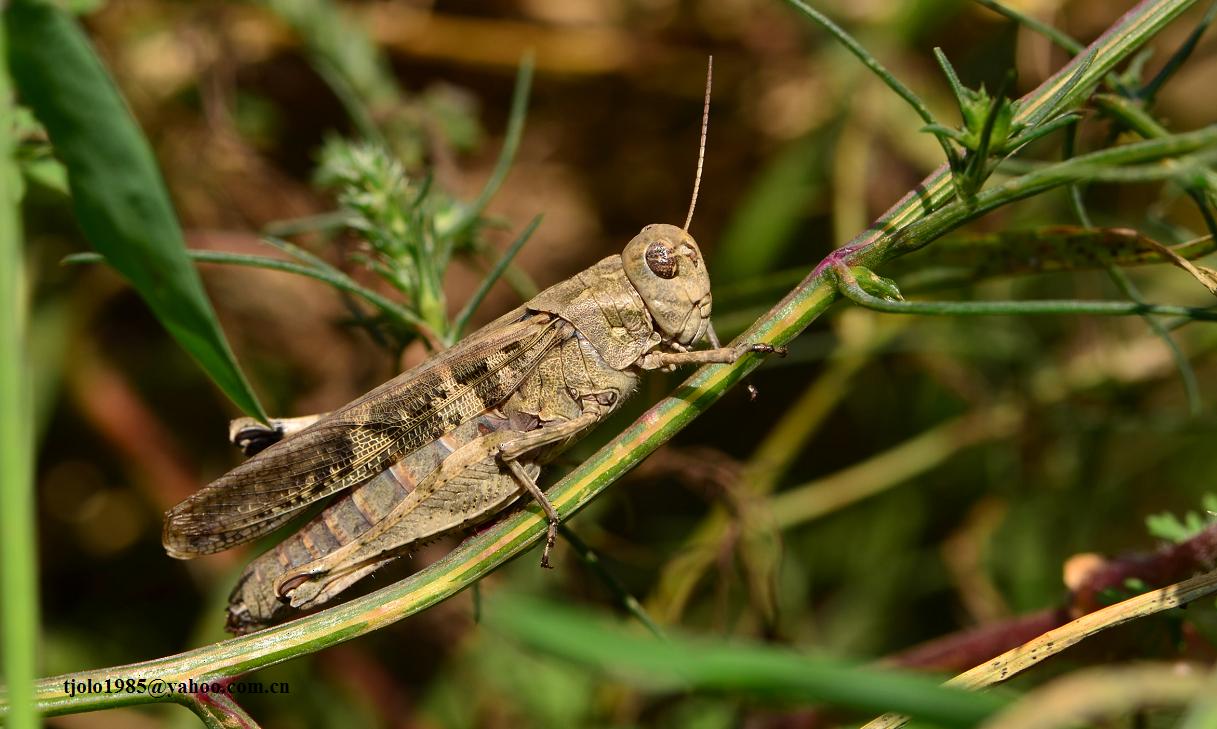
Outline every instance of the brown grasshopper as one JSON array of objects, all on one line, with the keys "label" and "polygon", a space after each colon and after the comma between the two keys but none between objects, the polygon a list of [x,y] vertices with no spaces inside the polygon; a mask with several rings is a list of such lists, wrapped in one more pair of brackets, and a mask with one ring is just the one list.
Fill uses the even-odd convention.
[{"label": "brown grasshopper", "polygon": [[[290,538],[251,562],[230,597],[227,626],[232,632],[248,632],[278,621],[290,608],[306,609],[322,605],[377,568],[437,537],[488,519],[525,493],[540,503],[550,522],[541,564],[547,567],[560,518],[536,483],[542,465],[618,407],[635,390],[641,371],[690,364],[733,363],[746,353],[785,353],[767,343],[720,347],[711,325],[711,287],[699,247],[687,231],[695,207],[704,153],[710,83],[709,76],[694,194],[684,228],[662,224],[648,225],[618,254],[548,289],[444,351],[330,414],[276,422],[272,428],[237,420],[230,436],[250,452],[283,437],[167,512],[162,540],[170,556],[184,559],[219,551],[268,533],[298,515],[309,503],[346,491]],[[705,338],[712,349],[692,349]]]}]

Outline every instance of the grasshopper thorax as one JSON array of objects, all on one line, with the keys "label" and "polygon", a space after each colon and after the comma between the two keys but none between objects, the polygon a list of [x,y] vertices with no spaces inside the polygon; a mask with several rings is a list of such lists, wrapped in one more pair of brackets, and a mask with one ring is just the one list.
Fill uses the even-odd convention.
[{"label": "grasshopper thorax", "polygon": [[645,227],[626,247],[622,255],[624,270],[632,286],[638,291],[660,334],[666,342],[689,348],[705,335],[709,324],[712,303],[709,278],[698,245],[688,233],[675,225],[653,224]]}]

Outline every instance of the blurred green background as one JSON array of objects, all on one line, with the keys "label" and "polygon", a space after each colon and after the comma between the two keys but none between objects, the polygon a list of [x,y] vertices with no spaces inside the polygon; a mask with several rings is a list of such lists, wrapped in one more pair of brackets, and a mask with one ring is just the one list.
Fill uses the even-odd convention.
[{"label": "blurred green background", "polygon": [[[829,251],[853,237],[942,161],[939,147],[905,105],[817,28],[770,0],[507,0],[487,2],[229,3],[128,0],[80,5],[83,21],[154,148],[191,248],[264,254],[258,235],[277,222],[334,210],[334,196],[312,182],[324,139],[377,129],[411,175],[458,199],[472,200],[490,175],[503,141],[516,68],[528,50],[537,63],[520,149],[478,239],[498,251],[537,213],[545,220],[514,262],[541,288],[618,251],[645,223],[682,221],[695,171],[706,57],[715,55],[714,93],[701,199],[691,230],[710,259],[720,334],[734,336]],[[1177,332],[1195,371],[1202,408],[1193,413],[1167,347],[1137,318],[895,318],[844,304],[819,320],[790,350],[752,377],[759,399],[735,391],[570,523],[659,622],[698,634],[753,637],[862,660],[880,659],[930,639],[1067,603],[1066,568],[1161,546],[1145,519],[1155,513],[1197,511],[1216,488],[1217,336],[1202,322]],[[60,192],[33,184],[25,207],[34,296],[39,560],[44,624],[42,676],[166,655],[222,637],[222,606],[240,569],[266,543],[186,563],[167,558],[159,542],[162,512],[241,460],[224,436],[235,410],[159,326],[137,295],[105,266],[61,266],[63,256],[86,249]],[[831,720],[805,711],[676,692],[644,693],[528,651],[477,624],[468,593],[368,637],[254,674],[259,681],[290,681],[291,697],[249,697],[241,701],[265,727],[819,726]],[[301,415],[339,406],[426,356],[417,341],[397,357],[352,323],[350,304],[322,283],[281,273],[208,265],[203,278],[238,357],[272,415]],[[930,50],[941,45],[967,84],[995,86],[1007,68],[1018,69],[1017,95],[1035,87],[1066,59],[1044,39],[975,4],[942,0],[905,2],[818,2],[951,124],[959,115]],[[1037,669],[1029,683],[1081,664],[1150,657],[1214,658],[1212,601],[1188,612],[1138,623]],[[1093,185],[1084,196],[1097,225],[1134,227],[1170,244],[1203,234],[1203,221],[1182,195],[1157,185]],[[629,619],[605,584],[560,541],[556,572],[539,571],[534,551],[491,576],[482,587],[544,594]],[[1160,97],[1155,112],[1174,130],[1188,130],[1217,121],[1217,43],[1210,35]],[[1118,297],[1103,271],[995,281],[958,292],[962,298]],[[1087,43],[1125,11],[1129,2],[1037,0],[1012,4]],[[189,727],[198,721],[182,707],[150,707],[48,719],[57,727]],[[987,216],[970,233],[1076,223],[1062,191]],[[1160,266],[1130,272],[1149,300],[1203,305],[1210,296],[1178,269]],[[680,381],[656,373],[633,402],[553,467],[555,474],[587,453]],[[448,309],[458,312],[482,279],[487,256],[458,255],[443,282]],[[370,590],[434,560],[454,544],[444,540],[366,582]],[[1155,39],[1148,66],[1158,66],[1196,24],[1194,12]],[[500,282],[477,311],[475,326],[516,305],[520,293]],[[336,265],[359,245],[348,235],[307,239]],[[1103,143],[1104,125],[1083,126],[1083,139]]]}]

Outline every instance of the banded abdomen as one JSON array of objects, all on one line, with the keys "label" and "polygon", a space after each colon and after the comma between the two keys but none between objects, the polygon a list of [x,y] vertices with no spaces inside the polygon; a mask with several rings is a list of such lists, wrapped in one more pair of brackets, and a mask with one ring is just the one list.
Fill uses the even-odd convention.
[{"label": "banded abdomen", "polygon": [[[488,410],[401,460],[388,469],[343,494],[299,530],[248,565],[229,599],[227,628],[234,633],[248,633],[284,619],[293,607],[307,609],[319,606],[385,564],[432,539],[487,519],[518,496],[519,488],[512,476],[501,469],[492,449],[471,450],[471,445],[513,436],[509,420]],[[309,567],[339,550],[343,551],[341,568],[313,578],[304,574]],[[470,457],[454,470],[450,456],[459,449]],[[540,466],[524,463],[534,479]],[[450,461],[443,475],[439,466]]]}]

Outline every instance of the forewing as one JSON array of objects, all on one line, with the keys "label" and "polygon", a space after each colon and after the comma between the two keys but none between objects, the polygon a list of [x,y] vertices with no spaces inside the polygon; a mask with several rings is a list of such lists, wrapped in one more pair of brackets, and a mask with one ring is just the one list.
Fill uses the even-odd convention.
[{"label": "forewing", "polygon": [[481,330],[461,344],[386,383],[292,437],[266,449],[168,511],[162,540],[170,555],[182,558],[217,552],[276,529],[307,504],[357,484],[381,472],[391,464],[506,399],[564,335],[558,321],[546,314],[533,314],[517,322]]}]

